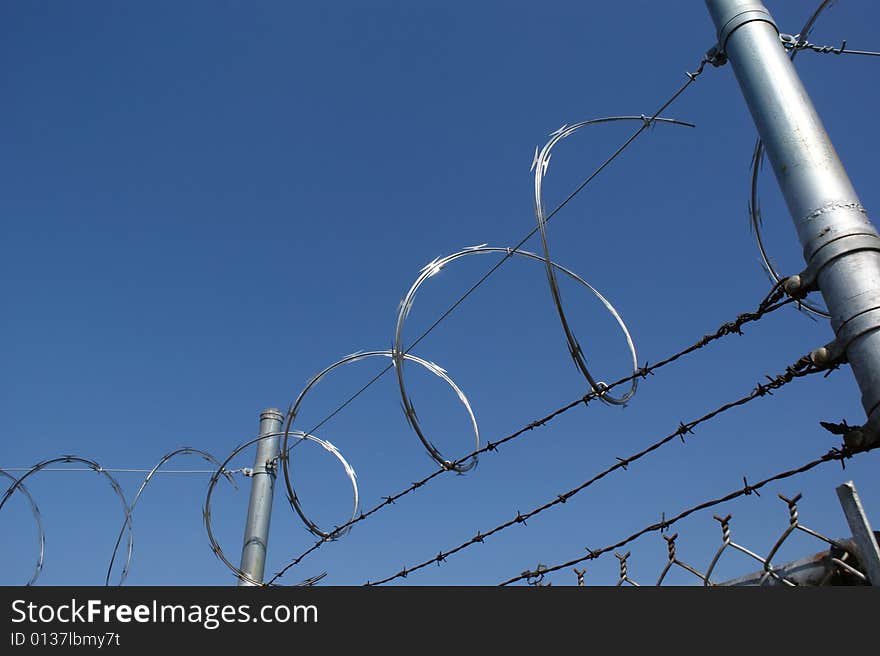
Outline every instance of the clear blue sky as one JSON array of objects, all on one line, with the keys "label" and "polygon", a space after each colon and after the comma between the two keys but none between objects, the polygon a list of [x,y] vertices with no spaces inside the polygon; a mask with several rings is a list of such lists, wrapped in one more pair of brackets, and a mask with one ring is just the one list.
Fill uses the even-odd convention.
[{"label": "clear blue sky", "polygon": [[[0,467],[24,467],[65,453],[91,458],[108,468],[151,468],[166,452],[187,444],[222,458],[255,434],[261,408],[287,408],[309,377],[351,351],[390,348],[399,301],[426,262],[471,245],[514,246],[532,227],[532,154],[560,125],[609,115],[654,113],[714,42],[714,30],[702,2],[555,2],[535,3],[7,2],[0,7],[0,147],[0,303],[0,431]],[[709,69],[665,115],[696,123],[696,130],[656,125],[554,219],[548,229],[554,259],[580,274],[614,303],[632,330],[641,363],[657,361],[755,306],[769,289],[747,221],[749,163],[755,132],[730,68]],[[356,585],[395,573],[555,497],[690,420],[736,397],[832,337],[830,326],[787,308],[649,378],[626,409],[595,404],[577,409],[488,456],[467,476],[443,476],[314,554],[281,580],[290,584],[327,570],[326,585]],[[802,380],[698,429],[684,446],[677,441],[546,513],[402,581],[405,585],[495,584],[539,563],[556,564],[618,540],[662,517],[813,459],[839,443],[817,422],[865,419],[851,371]],[[585,393],[585,384],[570,361],[540,263],[510,260],[413,352],[444,367],[472,401],[484,440],[495,440]],[[876,529],[880,524],[879,458],[872,452],[840,466],[832,464],[680,523],[679,555],[705,569],[721,538],[712,514],[734,514],[734,540],[765,554],[786,525],[786,510],[775,494],[804,493],[800,514],[807,525],[833,537],[849,535],[833,488],[854,479]],[[152,481],[134,516],[135,550],[128,584],[233,585],[234,579],[210,551],[201,518],[208,475],[167,475]],[[47,525],[44,584],[100,585],[121,518],[118,501],[98,474],[42,472],[27,481]],[[338,446],[356,469],[365,509],[436,468],[404,421],[394,377],[388,374],[317,434]],[[866,207],[877,216],[878,64],[875,59],[803,53],[799,69]],[[546,205],[554,207],[636,128],[631,124],[589,128],[559,144],[544,183]],[[599,379],[613,380],[628,373],[626,347],[612,320],[594,299],[566,282],[562,290],[569,318]],[[407,380],[421,420],[441,450],[460,457],[473,447],[466,416],[443,383],[410,366]],[[346,520],[351,496],[342,472],[325,453],[302,446],[296,456],[302,502],[323,526]],[[423,286],[404,331],[410,342],[497,259],[490,255],[458,261]],[[844,0],[824,14],[811,40],[876,50],[880,6],[864,0]],[[34,562],[35,532],[25,504],[16,496],[3,511],[0,583],[23,584]],[[766,241],[779,268],[788,275],[804,267],[796,237],[767,165],[761,179]],[[387,363],[370,360],[333,373],[306,400],[297,427],[308,430]],[[274,571],[314,542],[278,488],[267,569]],[[213,508],[222,545],[237,562],[250,482],[239,476],[240,492],[218,489]],[[642,583],[656,580],[665,558],[664,541],[655,533],[632,544],[631,574]],[[768,2],[784,32],[797,33],[816,3]],[[589,565],[587,583],[613,584],[617,565],[611,554]],[[795,559],[823,548],[813,540],[794,540],[779,559]],[[734,557],[722,563],[721,579],[753,571],[754,564]],[[186,456],[168,464],[171,469],[203,469],[206,463]],[[142,476],[118,474],[130,497]],[[573,572],[553,575],[554,586],[575,584]],[[231,464],[250,467],[252,451]]]}]

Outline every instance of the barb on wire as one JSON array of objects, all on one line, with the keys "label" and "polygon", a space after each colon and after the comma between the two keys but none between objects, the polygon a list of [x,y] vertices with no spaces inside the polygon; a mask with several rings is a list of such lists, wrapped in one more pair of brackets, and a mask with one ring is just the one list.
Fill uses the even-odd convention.
[{"label": "barb on wire", "polygon": [[4,470],[0,468],[0,475],[4,476],[12,481],[11,491],[18,490],[24,495],[29,505],[37,530],[38,553],[36,563],[33,574],[25,585],[29,586],[34,585],[41,573],[43,567],[45,548],[45,533],[40,511],[28,488],[17,479]]},{"label": "barb on wire", "polygon": [[[787,367],[784,372],[776,376],[767,376],[767,382],[759,384],[747,394],[733,401],[726,403],[696,419],[682,424],[674,431],[642,450],[624,459],[617,458],[617,462],[574,488],[541,505],[526,513],[517,512],[516,517],[480,534],[482,539],[500,532],[516,524],[522,523],[539,514],[566,501],[618,469],[623,469],[628,465],[659,449],[681,435],[731,409],[742,406],[758,398],[766,396],[770,391],[779,389],[796,379],[824,370],[814,363],[808,354]],[[473,538],[439,554],[446,558],[475,544],[477,539]],[[374,582],[371,585],[378,585],[390,582],[402,576],[402,571]],[[437,561],[435,557],[407,569],[407,573],[411,573]],[[659,526],[664,528],[670,526],[672,521],[664,519]]]},{"label": "barb on wire", "polygon": [[[127,531],[127,554],[120,578],[119,585],[124,580],[131,562],[134,544],[131,511],[121,487],[116,479],[96,462],[92,460],[73,455],[68,455],[46,460],[36,464],[20,477],[14,480],[13,484],[8,488],[0,501],[0,511],[14,492],[26,479],[45,468],[58,463],[79,463],[87,466],[92,470],[104,477],[108,482],[121,503],[124,516],[124,526]],[[105,580],[105,585],[109,587],[111,572],[109,568]]]},{"label": "barb on wire", "polygon": [[847,49],[847,40],[842,40],[841,45],[836,47],[828,45],[821,46],[810,42],[799,35],[780,34],[780,39],[786,50],[793,51],[807,50],[821,54],[832,54],[839,55],[844,54],[866,56],[880,56],[880,52],[874,51],[859,50]]},{"label": "barb on wire", "polygon": [[[559,564],[547,567],[544,573],[547,574],[582,563],[589,560],[594,560],[605,554],[626,546],[646,534],[659,531],[663,528],[670,526],[697,512],[723,504],[756,491],[771,483],[796,476],[829,462],[840,462],[843,466],[845,460],[859,453],[866,452],[878,447],[871,446],[857,451],[844,444],[840,447],[831,449],[822,456],[799,467],[781,472],[762,480],[755,484],[739,488],[721,497],[697,504],[662,522],[649,525],[615,543],[599,549],[591,549],[587,554]],[[506,586],[528,578],[524,573],[504,581],[499,585]]]},{"label": "barb on wire", "polygon": [[[713,332],[705,335],[694,343],[674,354],[653,364],[646,364],[634,375],[645,379],[659,369],[728,335],[742,335],[742,327],[749,323],[756,322],[768,314],[792,302],[791,298],[783,300],[784,293],[777,283],[759,304],[755,311],[742,313],[732,321],[723,324]],[[396,494],[382,497],[383,501],[366,512],[362,512],[354,519],[339,527],[328,537],[322,537],[301,554],[292,559],[269,580],[270,585],[312,553],[354,525],[363,521],[450,470],[443,466]],[[557,417],[578,406],[585,405],[597,398],[597,392],[591,391],[585,395],[530,423],[508,435],[494,442],[490,441],[480,449],[459,459],[457,462],[464,462],[474,457],[490,452],[497,452],[498,447],[550,422]],[[628,376],[608,385],[608,391],[631,380],[634,376]],[[475,539],[479,542],[483,540],[479,532]]]}]

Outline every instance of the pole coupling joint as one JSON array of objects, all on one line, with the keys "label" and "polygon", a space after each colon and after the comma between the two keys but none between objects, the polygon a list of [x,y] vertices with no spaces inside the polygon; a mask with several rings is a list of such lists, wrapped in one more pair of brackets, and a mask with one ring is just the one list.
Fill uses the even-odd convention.
[{"label": "pole coupling joint", "polygon": [[880,252],[880,237],[874,232],[869,232],[862,229],[853,229],[842,233],[837,233],[830,239],[822,244],[810,254],[805,253],[808,263],[806,269],[798,274],[790,276],[783,281],[783,287],[787,295],[796,299],[802,299],[810,292],[819,291],[818,278],[820,273],[825,266],[845,255],[868,250]]},{"label": "pole coupling joint", "polygon": [[726,45],[731,35],[743,25],[754,22],[762,22],[769,23],[778,34],[779,28],[769,12],[761,2],[742,2],[733,8],[732,15],[724,16],[715,16],[716,24],[721,26],[718,30],[718,40],[717,49],[721,55],[726,57]]},{"label": "pole coupling joint", "polygon": [[821,270],[831,262],[845,255],[857,252],[870,250],[875,251],[880,251],[880,237],[876,232],[866,230],[862,228],[854,228],[837,234],[821,245],[808,256],[808,265],[804,273],[800,274],[805,283],[809,285],[815,285]]}]

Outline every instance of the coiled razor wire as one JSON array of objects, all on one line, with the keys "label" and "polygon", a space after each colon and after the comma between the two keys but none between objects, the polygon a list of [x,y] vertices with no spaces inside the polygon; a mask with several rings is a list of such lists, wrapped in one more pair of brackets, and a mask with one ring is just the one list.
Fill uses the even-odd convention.
[{"label": "coiled razor wire", "polygon": [[25,496],[30,507],[37,528],[38,550],[37,560],[33,574],[30,579],[25,585],[30,586],[34,584],[39,577],[43,567],[45,546],[45,534],[40,511],[35,501],[26,486],[21,483],[13,476],[0,468],[0,474],[13,482],[12,487],[8,489],[13,491],[18,490]]},{"label": "coiled razor wire", "polygon": [[[637,391],[637,379],[633,378],[630,389],[617,398],[607,393],[607,384],[601,381],[596,381],[587,366],[583,351],[572,331],[565,313],[555,269],[560,268],[552,262],[546,231],[547,215],[544,208],[542,193],[542,182],[547,172],[553,148],[563,139],[588,126],[612,122],[631,121],[640,121],[647,125],[659,122],[693,128],[692,124],[672,119],[658,118],[650,119],[642,115],[609,117],[588,120],[571,125],[564,125],[550,135],[550,139],[540,151],[536,150],[532,166],[534,173],[534,195],[535,213],[542,244],[547,277],[554,303],[563,329],[570,354],[576,366],[590,385],[591,389],[599,394],[600,401],[614,405],[625,405]],[[638,365],[634,347],[624,324],[616,312],[594,288],[590,287],[615,317],[626,334],[633,360],[633,370],[637,371]],[[585,285],[581,279],[566,271]]]},{"label": "coiled razor wire", "polygon": [[[124,528],[127,532],[127,548],[126,559],[120,577],[119,586],[124,581],[130,566],[133,550],[133,534],[131,509],[117,480],[96,462],[92,460],[72,455],[67,455],[60,457],[45,460],[33,466],[9,487],[0,501],[0,511],[15,491],[28,477],[53,464],[60,463],[71,463],[75,462],[83,464],[105,477],[122,504],[124,516]],[[111,571],[109,567],[105,579],[105,585],[110,586]]]},{"label": "coiled razor wire", "polygon": [[[505,262],[514,254],[542,260],[554,282],[556,268],[563,271],[591,289],[613,315],[623,330],[632,354],[634,371],[630,391],[618,400],[606,394],[611,386],[594,381],[588,371],[581,350],[568,327],[561,305],[560,295],[556,286],[554,296],[569,342],[570,349],[581,369],[586,375],[593,391],[606,397],[606,402],[622,404],[633,395],[637,386],[635,379],[638,369],[635,348],[627,328],[613,306],[584,280],[549,260],[549,249],[544,235],[545,258],[518,250],[540,228],[534,228],[513,248],[483,250],[484,246],[467,249],[451,256],[442,263],[436,260],[423,269],[419,278],[401,303],[392,350],[352,355],[330,366],[312,379],[289,412],[281,458],[289,501],[312,532],[320,538],[319,544],[337,538],[355,522],[364,518],[364,514],[329,533],[321,530],[302,512],[289,475],[289,457],[288,436],[299,402],[308,389],[335,367],[372,355],[391,356],[392,364],[375,376],[313,428],[309,434],[327,422],[373,384],[393,366],[397,371],[404,412],[407,420],[434,461],[441,465],[441,470],[463,473],[476,467],[479,450],[479,429],[469,403],[464,395],[437,365],[416,358],[407,352],[413,348]],[[411,399],[407,393],[402,373],[403,366],[407,358],[417,362],[441,376],[452,387],[468,411],[475,436],[476,450],[469,456],[454,461],[448,460],[424,434]],[[443,264],[468,254],[493,251],[506,253],[504,257],[475,283],[418,338],[404,350],[401,341],[402,324],[411,309],[416,291],[423,281],[438,272]],[[651,117],[641,116],[611,117],[578,123],[576,129],[601,122],[636,120],[642,121],[640,127],[599,166],[555,209],[544,217],[543,211],[539,219],[541,228],[588,184],[606,168],[646,130],[657,122],[693,127],[690,123],[660,117],[661,113],[674,103],[703,72],[707,64],[720,65],[717,50],[713,49],[704,55],[695,71],[686,73],[688,79],[673,93]],[[293,563],[274,576],[270,583],[283,574]]]},{"label": "coiled razor wire", "polygon": [[[558,270],[589,290],[603,305],[617,322],[626,340],[631,357],[633,374],[637,373],[639,368],[635,345],[626,324],[612,304],[596,289],[576,273],[558,264],[536,254],[523,250],[482,245],[469,247],[442,258],[438,258],[426,265],[401,302],[394,337],[395,368],[406,414],[416,432],[420,432],[412,403],[406,391],[403,376],[403,359],[402,335],[403,325],[413,306],[417,292],[427,279],[436,275],[448,264],[465,256],[495,253],[501,253],[508,257],[515,255],[542,262],[549,262],[549,268],[553,271]],[[606,393],[607,385],[601,382],[598,387],[592,384],[592,389],[600,394],[600,398],[610,402],[618,401]],[[637,378],[634,374],[628,391],[620,397],[624,401],[629,399],[636,392]],[[476,458],[471,462],[476,463]]]},{"label": "coiled razor wire", "polygon": [[[228,475],[227,465],[240,453],[249,447],[265,439],[273,438],[284,435],[285,441],[289,433],[297,437],[299,441],[305,440],[317,443],[337,458],[343,466],[352,484],[354,495],[355,514],[358,506],[358,492],[356,478],[354,471],[336,447],[329,442],[300,431],[286,431],[282,433],[272,433],[261,435],[242,444],[235,448],[226,459],[211,476],[206,495],[203,518],[211,548],[219,560],[241,580],[255,586],[266,585],[242,570],[229,560],[215,537],[212,524],[211,501],[214,489],[221,476]],[[297,585],[304,586],[311,585],[322,578],[326,573],[305,580]],[[308,529],[321,530],[312,524]],[[307,521],[302,512],[298,510],[300,517]],[[282,455],[282,462],[287,459]]]},{"label": "coiled razor wire", "polygon": [[[713,48],[702,58],[696,71],[687,73],[688,80],[650,117],[642,116],[607,117],[565,126],[551,135],[551,141],[540,154],[540,176],[536,175],[536,209],[539,224],[513,248],[472,247],[430,264],[422,270],[420,277],[402,302],[392,350],[352,354],[328,367],[310,381],[289,411],[281,458],[289,501],[311,532],[321,539],[318,544],[335,539],[350,530],[352,524],[365,518],[364,514],[357,516],[359,502],[355,472],[334,445],[309,433],[290,430],[299,405],[308,390],[334,368],[372,356],[390,357],[397,374],[406,418],[432,458],[441,465],[441,471],[465,472],[475,468],[480,447],[477,421],[467,398],[442,368],[435,364],[412,355],[403,350],[401,343],[402,324],[411,309],[418,287],[447,263],[469,254],[499,252],[506,255],[407,349],[411,349],[418,343],[504,262],[515,254],[544,262],[554,298],[572,356],[591,386],[591,394],[611,404],[624,404],[636,391],[636,378],[647,374],[649,367],[638,369],[634,343],[625,324],[612,305],[595,289],[574,273],[551,261],[545,231],[546,223],[612,162],[643,132],[657,122],[693,127],[690,123],[660,117],[660,113],[672,104],[702,73],[707,64],[719,65],[717,54]],[[616,319],[624,334],[633,359],[633,375],[617,382],[631,381],[631,388],[618,399],[606,393],[615,386],[595,381],[587,369],[582,350],[570,330],[563,309],[555,273],[558,269],[592,291]],[[341,462],[352,484],[354,495],[354,512],[349,522],[331,532],[324,531],[307,517],[296,494],[289,474],[291,449],[288,445],[291,434],[298,439],[295,446],[304,440],[315,442],[331,453]],[[638,120],[643,124],[553,211],[545,215],[541,205],[540,179],[546,172],[551,149],[559,140],[588,125],[606,122]],[[470,455],[454,461],[448,460],[424,434],[403,380],[402,370],[406,359],[416,362],[444,380],[451,387],[467,410],[475,436],[475,451]],[[64,456],[39,463],[15,480],[0,502],[0,510],[16,488],[25,491],[21,484],[28,476],[56,462],[80,462],[106,477],[123,504],[125,516],[123,528],[128,534],[127,555],[120,579],[120,585],[129,571],[133,549],[132,509],[152,477],[167,460],[176,455],[198,453],[216,465],[216,459],[204,452],[185,447],[168,454],[149,472],[129,507],[117,481],[96,462],[75,456]],[[237,567],[227,558],[214,535],[211,517],[211,497],[220,476],[229,477],[228,463],[243,450],[264,439],[281,435],[277,433],[258,437],[236,447],[211,476],[206,496],[203,517],[211,548],[215,554],[239,579],[258,586],[265,585]],[[518,249],[539,229],[541,233],[545,257]],[[387,368],[376,377],[317,426],[322,425],[386,372]],[[117,538],[105,581],[107,586],[120,543]],[[325,573],[305,580],[299,585],[311,585],[324,577]],[[269,585],[293,564],[292,562],[270,581]],[[42,537],[41,545],[40,568],[42,564]]]},{"label": "coiled razor wire", "polygon": [[[795,301],[791,298],[786,298],[780,284],[776,284],[759,304],[757,310],[738,315],[735,320],[723,324],[713,332],[705,335],[690,346],[652,364],[646,363],[637,373],[615,381],[608,386],[608,391],[628,382],[636,375],[643,378],[691,353],[706,347],[715,341],[730,335],[743,335],[742,327],[749,323],[758,321],[768,314]],[[420,489],[434,479],[449,472],[449,468],[441,467],[393,495],[382,497],[382,501],[367,511],[360,513],[357,518],[340,527],[329,537],[322,537],[306,550],[292,559],[269,580],[269,586],[312,553],[344,531],[348,531],[356,524],[364,521],[384,508],[394,505],[397,500]],[[460,458],[458,462],[463,462],[472,457],[491,452],[498,453],[498,447],[528,434],[535,429],[545,426],[555,418],[581,405],[585,406],[599,396],[594,390],[577,399],[495,441],[490,441],[477,451]]]},{"label": "coiled razor wire", "polygon": [[[136,493],[128,509],[132,514],[143,492],[156,473],[169,461],[178,455],[198,455],[208,462],[222,469],[220,462],[211,453],[190,447],[181,447],[164,455],[154,467],[148,472]],[[109,577],[127,524],[123,523],[120,529],[109,563],[107,576]],[[236,483],[228,471],[222,471],[229,482],[237,489]],[[118,584],[121,586],[130,571],[127,565]]]},{"label": "coiled razor wire", "polygon": [[[394,350],[384,350],[353,353],[333,363],[311,378],[291,406],[288,412],[282,451],[284,455],[282,461],[285,483],[287,487],[289,500],[314,534],[320,536],[327,535],[310,522],[301,511],[289,474],[289,457],[288,436],[301,404],[307,393],[330,372],[342,366],[372,357],[390,357],[394,366],[398,368],[403,360],[409,360],[418,364],[440,378],[450,386],[460,400],[468,415],[474,435],[475,449],[479,448],[479,430],[476,418],[467,397],[449,376],[446,371],[434,363],[410,354]],[[453,468],[460,473],[468,471],[474,467],[477,461],[475,457],[464,463],[451,463],[425,435],[418,421],[412,401],[401,386],[405,414],[410,425],[416,433],[433,460],[446,467]]]},{"label": "coiled razor wire", "polygon": [[[759,137],[756,142],[751,161],[751,180],[749,210],[750,223],[753,230],[760,255],[762,265],[771,280],[778,283],[782,278],[774,266],[768,254],[762,238],[761,227],[762,221],[758,189],[759,174],[763,164],[765,153],[764,142]],[[821,14],[833,4],[835,0],[824,0],[813,13],[797,36],[798,41],[805,40],[814,27]],[[816,304],[801,299],[799,306],[810,313],[830,320],[831,316],[827,310]],[[790,49],[789,57],[793,61],[800,50],[796,47]]]}]

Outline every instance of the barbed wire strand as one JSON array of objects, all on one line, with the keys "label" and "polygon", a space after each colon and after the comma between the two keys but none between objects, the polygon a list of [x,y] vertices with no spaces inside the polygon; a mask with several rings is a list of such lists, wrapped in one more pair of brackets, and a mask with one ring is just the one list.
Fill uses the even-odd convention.
[{"label": "barbed wire strand", "polygon": [[[782,287],[783,280],[772,287],[770,291],[759,304],[755,311],[742,313],[733,320],[723,324],[713,332],[706,334],[694,343],[672,355],[653,364],[646,363],[636,374],[625,377],[607,385],[603,391],[609,391],[620,385],[627,383],[635,376],[646,378],[657,370],[676,361],[685,356],[705,347],[719,339],[732,334],[742,335],[742,327],[749,323],[756,322],[778,309],[796,301],[791,298],[784,298],[785,293]],[[334,537],[348,531],[352,526],[365,520],[443,474],[453,470],[447,467],[441,467],[396,494],[382,497],[383,501],[348,522],[337,527],[328,536],[320,538],[308,549],[290,561],[272,577],[266,584],[271,585],[288,571],[326,543],[333,541]],[[483,447],[458,459],[454,464],[464,462],[476,456],[491,452],[497,452],[498,447],[522,436],[537,428],[544,426],[557,417],[581,405],[585,405],[599,397],[599,392],[592,391],[496,441],[490,441]]]},{"label": "barbed wire strand", "polygon": [[[703,72],[706,65],[717,63],[713,49],[702,58],[695,72],[686,72],[687,79],[660,107],[651,117],[644,116],[639,128],[575,188],[544,220],[545,225],[565,207],[591,182],[618,158],[639,136],[658,121],[660,114],[672,105],[697,79]],[[407,354],[426,338],[442,322],[449,316],[507,261],[512,257],[512,252],[520,249],[540,228],[536,225],[505,255],[489,269],[402,352]],[[306,433],[313,434],[363,393],[394,367],[393,362],[384,368],[311,429]],[[687,126],[695,127],[692,123]]]},{"label": "barbed wire strand", "polygon": [[680,423],[677,429],[644,449],[626,458],[617,458],[617,462],[569,491],[557,495],[556,498],[524,514],[518,511],[514,518],[499,525],[485,533],[479,532],[472,538],[449,550],[440,552],[435,556],[411,568],[405,567],[397,573],[366,585],[380,585],[401,578],[405,578],[411,573],[432,564],[441,564],[450,556],[475,544],[484,542],[486,538],[517,524],[524,524],[529,519],[555,506],[566,503],[572,497],[591,486],[616,470],[626,470],[629,465],[678,438],[685,444],[685,435],[692,434],[694,428],[718,416],[731,409],[742,406],[754,400],[768,395],[794,380],[826,369],[814,364],[810,356],[805,355],[787,367],[783,373],[773,377],[767,376],[768,383],[758,383],[751,392],[733,401],[726,403],[696,419],[686,423]]},{"label": "barbed wire strand", "polygon": [[840,46],[833,46],[827,45],[821,46],[810,42],[804,38],[799,38],[798,35],[780,35],[784,47],[790,51],[797,51],[808,50],[817,53],[822,54],[871,56],[876,57],[880,56],[880,52],[875,51],[855,50],[846,48],[847,40],[843,39]]},{"label": "barbed wire strand", "polygon": [[[828,462],[839,461],[845,467],[844,460],[850,458],[859,453],[867,452],[879,447],[875,445],[859,450],[852,449],[844,444],[840,447],[833,448],[823,455],[799,467],[776,474],[753,484],[748,484],[745,478],[743,487],[721,497],[703,502],[689,508],[670,518],[649,525],[615,543],[599,549],[587,549],[588,554],[557,565],[542,567],[540,574],[545,574],[576,565],[589,560],[593,560],[606,553],[619,549],[648,533],[662,531],[692,514],[730,501],[743,496],[751,495],[771,483],[799,475]],[[526,571],[499,584],[505,586],[523,580],[531,578],[536,572]]]}]

